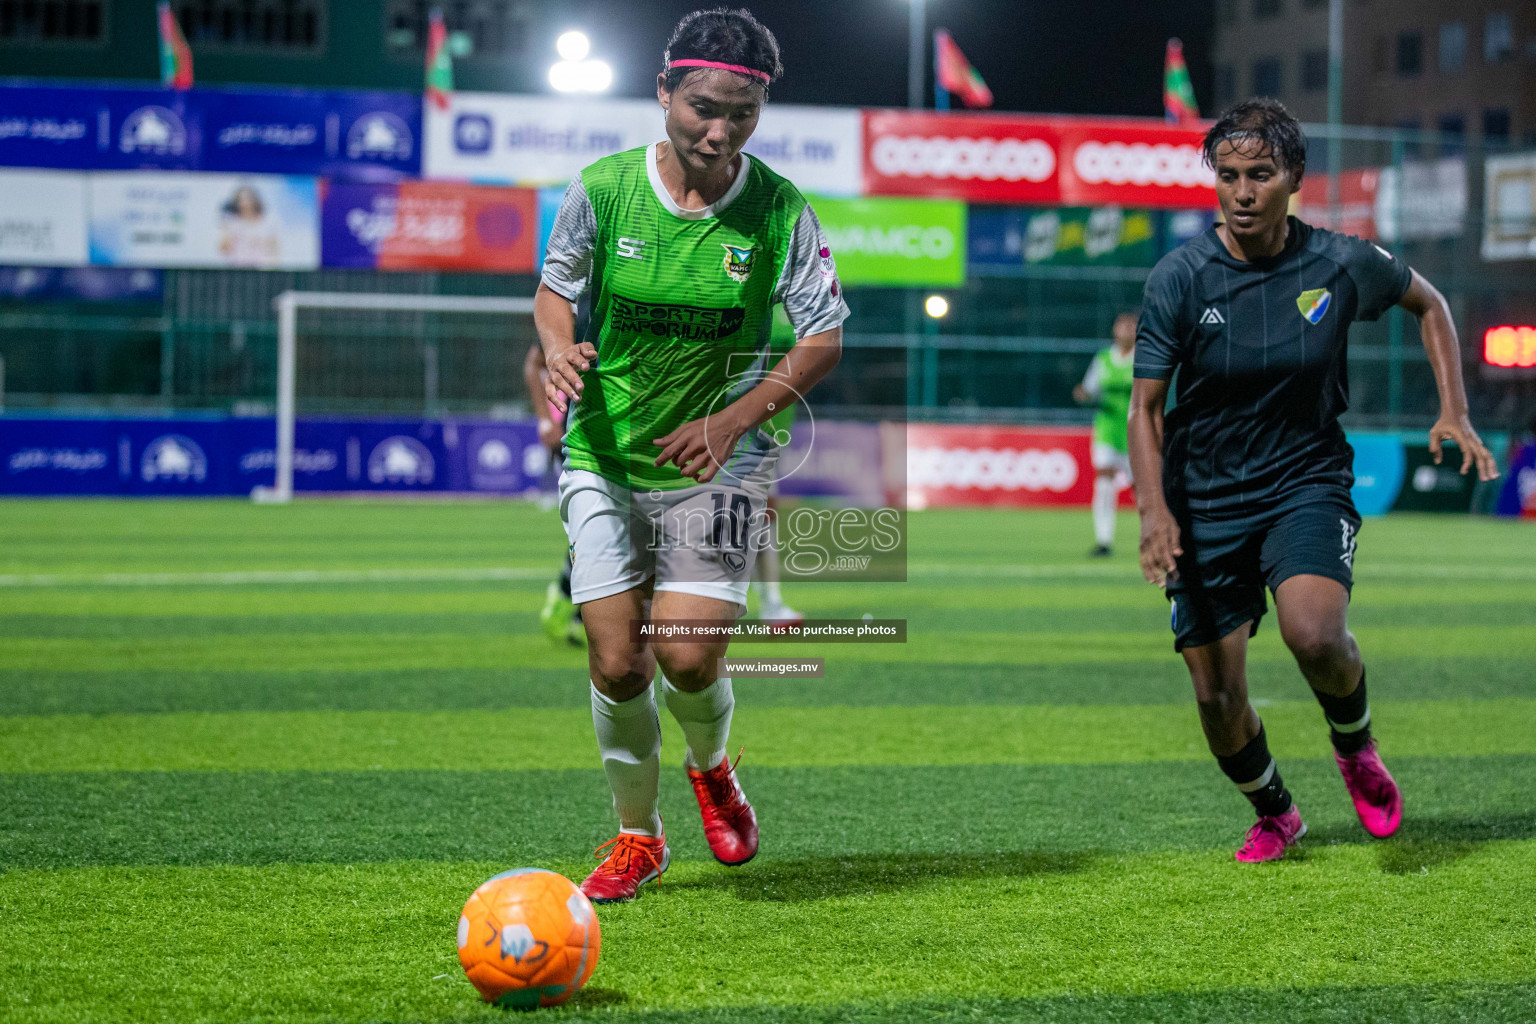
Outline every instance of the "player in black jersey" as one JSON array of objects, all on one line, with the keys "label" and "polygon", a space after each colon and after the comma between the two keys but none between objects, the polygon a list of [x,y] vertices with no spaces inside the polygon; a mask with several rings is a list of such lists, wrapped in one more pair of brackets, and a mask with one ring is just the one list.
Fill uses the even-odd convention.
[{"label": "player in black jersey", "polygon": [[[1229,109],[1204,138],[1225,222],[1160,260],[1147,283],[1138,340],[1128,437],[1141,517],[1141,563],[1146,579],[1165,588],[1173,609],[1173,630],[1191,675],[1208,744],[1224,772],[1252,802],[1259,816],[1236,855],[1244,863],[1279,859],[1306,829],[1267,748],[1263,726],[1247,697],[1245,649],[1266,610],[1265,588],[1273,591],[1281,634],[1324,710],[1339,767],[1363,825],[1378,838],[1393,833],[1401,820],[1402,798],[1371,737],[1364,666],[1346,621],[1359,519],[1351,498],[1353,453],[1337,420],[1348,404],[1347,327],[1399,305],[1417,318],[1439,390],[1441,413],[1428,438],[1437,463],[1445,440],[1460,447],[1463,474],[1475,465],[1483,481],[1498,476],[1494,461],[1469,422],[1456,332],[1445,299],[1431,284],[1384,250],[1360,239],[1314,228],[1286,214],[1305,171],[1305,140],[1297,121],[1275,100],[1252,100]],[[1170,381],[1177,372],[1174,406],[1164,416]]]}]

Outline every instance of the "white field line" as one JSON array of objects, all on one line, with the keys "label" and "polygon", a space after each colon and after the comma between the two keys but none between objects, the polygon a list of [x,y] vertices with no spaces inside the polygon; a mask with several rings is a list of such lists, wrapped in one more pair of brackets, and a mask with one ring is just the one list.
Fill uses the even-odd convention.
[{"label": "white field line", "polygon": [[552,578],[552,570],[503,567],[476,567],[459,569],[441,568],[415,569],[253,571],[181,573],[32,574],[0,575],[0,587],[9,587],[224,586],[393,582],[441,582],[532,581]]},{"label": "white field line", "polygon": [[[551,570],[513,567],[469,567],[455,568],[324,570],[269,570],[179,573],[29,574],[0,574],[0,588],[49,587],[185,587],[359,583],[510,582],[544,581],[551,577]],[[1077,579],[1140,579],[1135,569],[1120,565],[947,565],[940,563],[911,563],[908,567],[908,578],[965,580],[970,579],[1068,580]],[[1536,565],[1481,567],[1400,563],[1361,565],[1361,577],[1414,581],[1440,579],[1507,581],[1536,581]]]}]

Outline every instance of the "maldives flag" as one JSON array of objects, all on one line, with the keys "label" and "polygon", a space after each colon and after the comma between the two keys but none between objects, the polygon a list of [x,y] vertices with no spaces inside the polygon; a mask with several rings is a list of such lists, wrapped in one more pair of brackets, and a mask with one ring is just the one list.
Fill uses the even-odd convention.
[{"label": "maldives flag", "polygon": [[993,95],[980,75],[967,59],[946,30],[940,29],[935,32],[936,75],[940,89],[958,95],[964,105],[973,108],[986,108],[993,104]]},{"label": "maldives flag", "polygon": [[1164,98],[1166,121],[1181,125],[1199,120],[1200,116],[1191,81],[1183,55],[1181,41],[1177,38],[1170,38],[1167,43],[1165,57]]},{"label": "maldives flag", "polygon": [[164,87],[179,90],[189,90],[193,84],[193,66],[190,48],[168,3],[163,0],[158,5],[158,29],[162,83]]},{"label": "maldives flag", "polygon": [[426,52],[425,89],[428,99],[440,110],[447,110],[450,104],[449,95],[454,89],[452,59],[447,47],[447,32],[441,8],[433,8],[429,15],[429,30]]}]

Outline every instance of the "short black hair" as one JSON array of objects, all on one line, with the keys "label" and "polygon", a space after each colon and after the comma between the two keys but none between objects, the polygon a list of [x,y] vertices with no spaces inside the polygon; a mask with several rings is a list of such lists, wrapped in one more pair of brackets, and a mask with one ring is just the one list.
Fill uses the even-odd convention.
[{"label": "short black hair", "polygon": [[674,91],[686,75],[699,68],[671,68],[673,59],[701,59],[742,66],[766,74],[770,82],[783,74],[778,43],[772,32],[745,9],[720,7],[690,13],[682,18],[673,32],[664,55],[665,80],[668,91]]},{"label": "short black hair", "polygon": [[1279,100],[1263,97],[1243,101],[1226,110],[1205,135],[1203,145],[1205,163],[1214,170],[1218,147],[1226,141],[1239,150],[1257,143],[1260,151],[1267,148],[1279,164],[1287,169],[1298,183],[1304,175],[1306,164],[1306,137],[1297,120]]}]

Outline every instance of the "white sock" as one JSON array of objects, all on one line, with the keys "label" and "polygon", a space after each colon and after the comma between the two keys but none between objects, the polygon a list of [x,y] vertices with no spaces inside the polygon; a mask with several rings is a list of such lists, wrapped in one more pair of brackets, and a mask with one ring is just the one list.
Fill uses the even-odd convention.
[{"label": "white sock", "polygon": [[766,536],[766,541],[758,554],[757,563],[757,571],[760,577],[760,596],[764,607],[776,609],[782,604],[780,585],[780,567],[776,530],[770,529]]},{"label": "white sock", "polygon": [[1114,479],[1096,476],[1094,486],[1092,501],[1092,512],[1096,542],[1100,545],[1108,547],[1113,545],[1116,522],[1116,513],[1119,489]]},{"label": "white sock", "polygon": [[661,735],[653,687],[647,687],[643,693],[627,701],[613,701],[593,686],[590,691],[593,721],[606,775],[613,793],[614,807],[620,819],[621,831],[656,836],[663,834],[658,809],[659,763]]},{"label": "white sock", "polygon": [[722,677],[702,691],[692,693],[679,690],[663,677],[662,681],[666,704],[683,731],[687,742],[689,763],[697,769],[707,770],[716,766],[725,759],[734,700],[731,679]]}]

